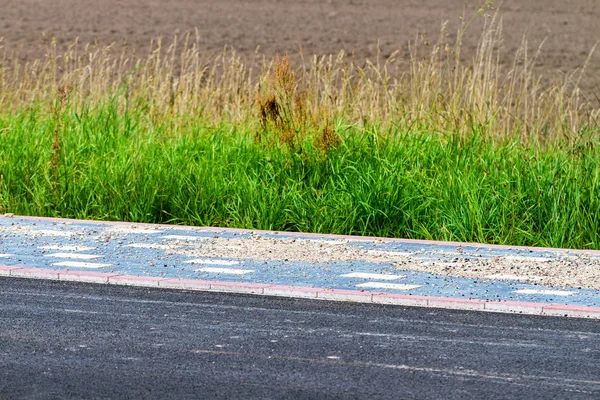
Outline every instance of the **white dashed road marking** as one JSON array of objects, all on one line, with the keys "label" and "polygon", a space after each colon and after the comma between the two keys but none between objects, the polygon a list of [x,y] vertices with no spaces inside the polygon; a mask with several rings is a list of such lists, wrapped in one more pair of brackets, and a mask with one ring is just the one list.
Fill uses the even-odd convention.
[{"label": "white dashed road marking", "polygon": [[399,284],[386,283],[382,282],[369,282],[365,283],[356,285],[357,287],[368,288],[381,289],[404,290],[411,290],[416,289],[422,287],[422,285]]},{"label": "white dashed road marking", "polygon": [[406,276],[402,275],[383,274],[371,273],[353,272],[354,273],[345,274],[340,277],[351,278],[357,278],[375,280],[396,280],[406,278]]},{"label": "white dashed road marking", "polygon": [[67,261],[63,261],[65,262],[60,262],[52,264],[52,265],[57,266],[61,266],[77,268],[91,268],[89,269],[98,268],[104,268],[112,266],[112,264],[105,264],[95,263],[81,262]]},{"label": "white dashed road marking", "polygon": [[4,258],[12,256],[12,254],[0,254],[0,258]]},{"label": "white dashed road marking", "polygon": [[44,256],[48,257],[61,258],[80,259],[84,259],[89,260],[102,257],[101,255],[86,254],[74,253],[55,253],[51,254],[45,254]]},{"label": "white dashed road marking", "polygon": [[513,291],[513,293],[522,294],[534,294],[547,295],[568,296],[576,294],[578,293],[576,292],[557,290],[549,290],[527,289],[521,289],[519,290]]},{"label": "white dashed road marking", "polygon": [[197,272],[204,272],[213,273],[224,274],[241,275],[251,273],[256,271],[254,270],[239,269],[225,268],[218,268],[204,267],[206,268],[201,268],[194,270]]},{"label": "white dashed road marking", "polygon": [[192,259],[194,260],[185,261],[185,263],[196,264],[200,264],[219,265],[236,265],[241,263],[238,261],[233,260],[211,259]]}]

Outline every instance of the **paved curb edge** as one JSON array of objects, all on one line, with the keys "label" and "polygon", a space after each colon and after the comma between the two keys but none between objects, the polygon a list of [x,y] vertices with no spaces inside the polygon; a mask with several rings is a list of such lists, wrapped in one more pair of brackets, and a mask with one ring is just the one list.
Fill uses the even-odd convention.
[{"label": "paved curb edge", "polygon": [[414,306],[463,310],[496,312],[600,319],[600,307],[512,301],[493,301],[473,299],[395,294],[365,291],[317,288],[250,283],[150,277],[99,272],[60,270],[0,265],[0,276],[8,277],[94,283],[144,287],[247,294],[312,299],[406,306]]}]

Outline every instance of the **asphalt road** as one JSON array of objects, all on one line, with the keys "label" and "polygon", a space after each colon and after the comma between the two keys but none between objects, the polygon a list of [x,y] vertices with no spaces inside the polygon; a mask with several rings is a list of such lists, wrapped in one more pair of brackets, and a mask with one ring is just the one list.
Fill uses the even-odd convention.
[{"label": "asphalt road", "polygon": [[0,398],[46,399],[51,398],[319,398],[418,398],[426,399],[479,398],[600,398],[600,325],[597,321],[548,317],[428,309],[177,291],[0,278]]}]

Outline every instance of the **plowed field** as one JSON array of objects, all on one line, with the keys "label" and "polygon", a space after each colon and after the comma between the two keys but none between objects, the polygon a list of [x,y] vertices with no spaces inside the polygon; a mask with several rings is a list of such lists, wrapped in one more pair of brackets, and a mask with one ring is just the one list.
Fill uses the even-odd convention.
[{"label": "plowed field", "polygon": [[[304,55],[338,53],[341,49],[355,55],[356,59],[374,58],[379,52],[383,58],[398,49],[403,58],[408,54],[408,44],[418,33],[426,34],[436,41],[442,21],[447,21],[450,40],[455,36],[461,15],[472,16],[481,1],[441,0],[258,0],[246,1],[222,0],[101,0],[91,1],[69,0],[0,0],[0,37],[4,37],[3,46],[10,53],[17,52],[21,60],[29,61],[44,56],[46,50],[42,37],[57,37],[60,48],[64,49],[77,38],[83,43],[97,41],[102,44],[116,43],[118,47],[126,41],[139,54],[146,54],[151,39],[163,36],[169,43],[174,34],[198,30],[202,45],[207,52],[219,53],[225,46],[233,47],[242,57],[252,57],[256,53],[270,57],[276,53],[289,53],[298,63],[300,48]],[[523,35],[527,36],[532,54],[544,42],[537,69],[542,72],[561,73],[581,66],[600,37],[600,8],[597,0],[507,0],[501,5],[500,14],[503,18],[505,55],[509,56],[519,47]],[[597,90],[600,85],[600,50],[592,58],[582,84],[584,88]],[[462,57],[469,57],[474,53],[480,27],[474,24],[463,47]]]}]

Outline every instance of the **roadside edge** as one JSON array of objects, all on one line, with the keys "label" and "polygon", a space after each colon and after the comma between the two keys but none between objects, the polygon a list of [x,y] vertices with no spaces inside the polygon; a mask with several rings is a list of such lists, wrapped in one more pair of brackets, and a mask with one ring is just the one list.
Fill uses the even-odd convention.
[{"label": "roadside edge", "polygon": [[0,277],[7,277],[107,284],[168,289],[246,294],[335,301],[438,308],[473,311],[481,311],[567,317],[600,319],[600,307],[513,301],[499,301],[446,297],[422,296],[406,294],[395,294],[357,290],[349,290],[250,283],[152,277],[99,272],[47,269],[0,265]]}]

